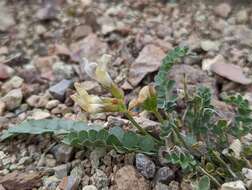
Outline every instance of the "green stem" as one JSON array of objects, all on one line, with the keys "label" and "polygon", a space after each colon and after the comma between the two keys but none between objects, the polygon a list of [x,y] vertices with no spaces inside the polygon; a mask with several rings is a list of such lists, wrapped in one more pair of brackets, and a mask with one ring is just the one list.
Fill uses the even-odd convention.
[{"label": "green stem", "polygon": [[218,152],[217,154],[214,150],[213,153],[217,160],[225,167],[226,167],[226,168],[231,175],[235,178],[237,179],[237,175],[235,174],[229,166],[230,165],[227,165],[223,159],[218,155]]},{"label": "green stem", "polygon": [[159,122],[163,124],[164,122],[164,120],[161,115],[156,109],[154,112],[153,110],[153,113],[158,120]]},{"label": "green stem", "polygon": [[172,131],[178,138],[188,151],[192,150],[191,149],[184,140],[184,139],[178,130],[176,126],[174,126],[173,128],[172,126]]},{"label": "green stem", "polygon": [[150,136],[153,140],[159,144],[162,144],[162,142],[151,135],[144,129],[139,125],[131,115],[129,112],[125,112],[126,117],[130,120],[133,125],[143,134]]},{"label": "green stem", "polygon": [[204,169],[200,166],[198,166],[198,168],[202,173],[206,175],[219,187],[221,186],[221,185],[215,177],[210,174]]}]

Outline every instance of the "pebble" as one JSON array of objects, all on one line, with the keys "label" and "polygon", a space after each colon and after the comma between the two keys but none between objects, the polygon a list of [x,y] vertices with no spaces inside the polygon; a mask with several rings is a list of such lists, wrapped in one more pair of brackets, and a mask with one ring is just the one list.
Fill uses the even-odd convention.
[{"label": "pebble", "polygon": [[25,80],[17,76],[13,76],[12,78],[3,84],[1,88],[4,92],[8,92],[13,89],[20,88],[22,85],[24,81]]},{"label": "pebble", "polygon": [[48,102],[47,101],[46,108],[46,109],[50,110],[58,106],[60,103],[58,100],[52,100]]},{"label": "pebble", "polygon": [[39,120],[46,119],[51,117],[51,115],[47,110],[35,109],[31,111],[33,112],[32,113],[31,116],[27,117],[30,119]]},{"label": "pebble", "polygon": [[0,31],[7,31],[11,26],[15,25],[15,21],[13,15],[12,16],[11,11],[7,6],[5,2],[6,1],[2,1],[1,3],[0,1]]},{"label": "pebble", "polygon": [[7,111],[8,110],[12,110],[20,106],[21,102],[22,102],[23,96],[21,89],[15,89],[10,91],[9,91],[5,96],[1,98],[1,102],[2,101],[5,103]]},{"label": "pebble", "polygon": [[0,116],[3,116],[4,112],[6,108],[6,104],[1,100],[0,101]]},{"label": "pebble", "polygon": [[55,157],[58,163],[66,163],[70,161],[73,156],[73,147],[63,144],[59,144],[55,146],[54,146],[51,151]]},{"label": "pebble", "polygon": [[46,97],[37,95],[31,95],[30,97],[26,99],[26,102],[29,106],[37,108],[41,107],[45,107],[48,101],[48,99]]},{"label": "pebble", "polygon": [[214,8],[214,13],[218,16],[225,18],[227,18],[230,13],[231,13],[232,9],[231,5],[227,3],[222,3],[220,4]]},{"label": "pebble", "polygon": [[60,181],[56,176],[49,176],[51,177],[47,177],[43,178],[43,187],[48,190],[56,190],[57,187]]},{"label": "pebble", "polygon": [[223,184],[224,185],[222,185],[220,190],[246,190],[245,186],[243,182],[239,180],[239,181],[228,182]]},{"label": "pebble", "polygon": [[160,168],[159,168],[157,172],[155,177],[155,181],[169,184],[171,180],[173,180],[175,176],[174,171],[168,167],[162,167]]},{"label": "pebble", "polygon": [[150,186],[145,178],[139,174],[133,166],[127,165],[118,170],[116,173],[115,178],[115,186],[111,189],[116,190],[149,190],[151,189]]},{"label": "pebble", "polygon": [[169,187],[166,185],[159,182],[157,183],[155,184],[157,185],[155,185],[153,190],[169,190]]},{"label": "pebble", "polygon": [[8,72],[7,66],[3,64],[0,64],[0,79],[1,81],[4,80],[8,79],[10,76]]},{"label": "pebble", "polygon": [[53,73],[57,80],[67,79],[71,79],[72,78],[74,74],[73,67],[70,65],[65,64],[64,62],[59,61],[55,63],[54,63],[52,67]]},{"label": "pebble", "polygon": [[99,189],[103,189],[107,188],[109,184],[109,180],[105,173],[101,170],[100,169],[96,169],[96,171],[94,175],[93,175],[91,179],[94,185]]},{"label": "pebble", "polygon": [[79,181],[78,179],[72,176],[67,176],[63,178],[59,185],[59,188],[63,190],[77,190],[80,182]]},{"label": "pebble", "polygon": [[62,179],[66,176],[68,175],[69,167],[69,165],[67,164],[61,164],[63,165],[59,165],[53,168],[55,173],[55,175],[58,179]]},{"label": "pebble", "polygon": [[19,160],[18,165],[25,165],[29,164],[34,160],[30,157],[28,156],[24,157],[23,157]]},{"label": "pebble", "polygon": [[73,82],[70,80],[62,79],[64,80],[62,80],[58,83],[50,87],[49,90],[50,94],[55,98],[62,102],[65,100],[65,94],[68,88],[70,88],[72,86]]},{"label": "pebble", "polygon": [[70,173],[70,175],[75,177],[79,179],[80,181],[85,174],[84,167],[80,164],[75,165],[77,166],[72,166],[73,168]]},{"label": "pebble", "polygon": [[50,168],[53,167],[57,166],[56,165],[56,161],[53,157],[52,155],[48,154],[47,153],[45,160],[45,165]]},{"label": "pebble", "polygon": [[97,188],[93,185],[88,185],[86,186],[85,186],[81,189],[84,190],[97,190]]},{"label": "pebble", "polygon": [[137,153],[139,154],[136,154],[136,167],[137,169],[142,175],[148,179],[153,178],[155,174],[156,168],[155,164],[154,163],[150,158],[145,155],[141,153]]},{"label": "pebble", "polygon": [[205,51],[218,51],[220,46],[220,42],[218,41],[204,40],[202,41],[201,42],[201,48]]},{"label": "pebble", "polygon": [[252,180],[252,169],[247,168],[243,168],[242,171],[242,173],[246,179],[251,180]]},{"label": "pebble", "polygon": [[247,10],[243,9],[243,10],[238,11],[236,15],[236,19],[237,23],[242,24],[247,22],[249,18],[249,15]]}]

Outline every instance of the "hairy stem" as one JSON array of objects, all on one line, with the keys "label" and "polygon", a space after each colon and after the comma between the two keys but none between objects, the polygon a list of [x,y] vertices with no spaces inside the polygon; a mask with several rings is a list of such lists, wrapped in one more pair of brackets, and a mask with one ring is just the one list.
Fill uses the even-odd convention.
[{"label": "hairy stem", "polygon": [[153,113],[158,120],[159,122],[163,124],[164,122],[164,120],[160,113],[156,110],[154,111],[153,112]]},{"label": "hairy stem", "polygon": [[135,127],[143,134],[150,136],[153,140],[159,144],[162,144],[162,142],[151,135],[144,129],[138,124],[128,111],[126,112],[125,113],[126,117],[129,119],[134,126]]},{"label": "hairy stem", "polygon": [[202,173],[206,175],[219,187],[221,186],[221,185],[215,177],[210,174],[204,169],[200,166],[198,166],[198,168]]}]

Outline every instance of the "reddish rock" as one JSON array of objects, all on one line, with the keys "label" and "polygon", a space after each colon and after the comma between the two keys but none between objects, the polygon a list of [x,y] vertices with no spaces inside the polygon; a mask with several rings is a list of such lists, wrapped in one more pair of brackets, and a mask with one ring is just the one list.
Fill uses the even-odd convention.
[{"label": "reddish rock", "polygon": [[0,80],[5,80],[9,78],[10,77],[6,66],[4,64],[0,64]]}]

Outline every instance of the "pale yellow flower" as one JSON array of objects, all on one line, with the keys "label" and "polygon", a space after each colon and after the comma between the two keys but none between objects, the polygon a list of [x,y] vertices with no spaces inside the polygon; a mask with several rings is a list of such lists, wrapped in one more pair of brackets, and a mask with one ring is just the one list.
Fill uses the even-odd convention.
[{"label": "pale yellow flower", "polygon": [[128,104],[128,109],[131,110],[135,107],[137,107],[143,103],[149,98],[156,95],[155,89],[153,85],[146,85],[148,86],[144,86],[140,91],[138,97],[130,101],[129,106]]},{"label": "pale yellow flower", "polygon": [[79,83],[75,83],[74,85],[76,89],[77,93],[71,96],[71,97],[81,108],[87,112],[91,113],[108,112],[116,112],[120,111],[122,103],[124,103],[122,101],[115,98],[100,97],[93,95],[89,95],[88,93],[83,86]]}]

